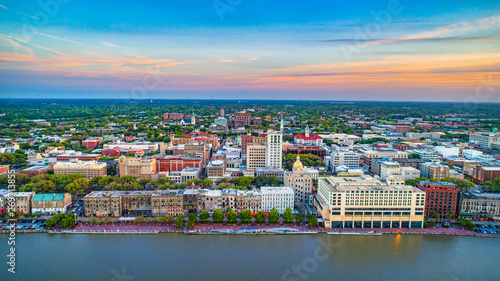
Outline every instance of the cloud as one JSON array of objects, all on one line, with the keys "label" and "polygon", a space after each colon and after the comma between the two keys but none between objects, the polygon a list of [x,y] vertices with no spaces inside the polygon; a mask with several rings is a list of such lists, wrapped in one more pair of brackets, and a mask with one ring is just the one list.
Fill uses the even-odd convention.
[{"label": "cloud", "polygon": [[5,6],[0,4],[0,8],[3,8],[8,10],[9,9]]},{"label": "cloud", "polygon": [[15,12],[21,15],[33,18],[38,20],[38,18],[34,16],[29,15],[18,11]]},{"label": "cloud", "polygon": [[40,33],[35,33],[35,34],[47,37],[56,39],[69,42],[77,44],[83,46],[88,46],[82,43],[71,40],[58,37],[46,34]]},{"label": "cloud", "polygon": [[118,48],[120,47],[112,43],[105,41],[100,41],[100,43],[108,47],[117,48]]},{"label": "cloud", "polygon": [[260,59],[256,57],[252,57],[252,58],[238,60],[236,59],[218,59],[217,62],[227,63],[240,62],[255,61]]}]

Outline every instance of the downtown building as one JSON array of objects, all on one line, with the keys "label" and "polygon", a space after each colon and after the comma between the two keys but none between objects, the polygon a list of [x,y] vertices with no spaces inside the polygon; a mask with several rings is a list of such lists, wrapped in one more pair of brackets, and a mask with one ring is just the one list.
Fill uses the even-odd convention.
[{"label": "downtown building", "polygon": [[150,179],[154,177],[153,174],[157,171],[156,160],[155,158],[150,159],[136,158],[121,156],[119,159],[118,169],[119,168],[118,172],[120,176],[132,176],[138,179]]},{"label": "downtown building", "polygon": [[66,213],[68,207],[72,202],[70,193],[51,193],[43,194],[39,194],[35,194],[32,199],[32,205],[31,209],[32,213],[49,214],[55,214]]},{"label": "downtown building", "polygon": [[453,183],[447,182],[442,182],[422,181],[416,185],[421,190],[425,191],[426,195],[425,210],[425,215],[429,216],[430,212],[433,211],[439,214],[442,219],[446,218],[449,211],[453,211],[454,214],[457,214],[458,206],[458,202],[460,191]]},{"label": "downtown building", "polygon": [[312,195],[313,177],[304,173],[304,169],[303,165],[300,160],[300,156],[298,155],[296,160],[293,165],[292,172],[285,174],[285,186],[291,187],[294,192],[294,204],[312,204]]},{"label": "downtown building", "polygon": [[493,219],[497,220],[500,219],[500,194],[496,193],[476,193],[472,192],[467,194],[462,193],[460,197],[459,216],[466,217],[474,219]]},{"label": "downtown building", "polygon": [[450,167],[446,165],[438,164],[440,163],[429,162],[427,162],[421,165],[421,176],[426,178],[433,179],[441,179],[450,177]]},{"label": "downtown building", "polygon": [[262,201],[261,206],[263,212],[270,212],[274,207],[281,215],[285,212],[288,207],[293,211],[294,207],[294,192],[292,188],[284,186],[282,187],[261,187],[261,195]]},{"label": "downtown building", "polygon": [[369,176],[363,176],[359,177],[336,177],[320,178],[318,184],[318,194],[315,198],[315,205],[327,228],[423,228],[425,204],[425,192],[417,188],[409,186],[395,186],[387,185],[380,181]]},{"label": "downtown building", "polygon": [[267,133],[266,154],[266,167],[278,168],[282,168],[283,152],[283,135],[281,131],[279,132],[269,130]]},{"label": "downtown building", "polygon": [[54,174],[57,175],[80,174],[84,176],[89,180],[95,177],[100,176],[107,176],[107,167],[106,163],[102,163],[95,161],[78,161],[76,162],[58,162],[53,166]]}]

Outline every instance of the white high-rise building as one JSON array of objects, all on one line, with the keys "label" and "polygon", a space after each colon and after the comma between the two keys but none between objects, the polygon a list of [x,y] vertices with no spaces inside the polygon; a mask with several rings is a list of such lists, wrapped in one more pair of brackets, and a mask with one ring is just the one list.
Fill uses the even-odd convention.
[{"label": "white high-rise building", "polygon": [[267,132],[267,136],[266,163],[266,167],[282,168],[282,157],[283,151],[282,147],[283,141],[283,136],[282,132],[278,132],[270,130]]}]

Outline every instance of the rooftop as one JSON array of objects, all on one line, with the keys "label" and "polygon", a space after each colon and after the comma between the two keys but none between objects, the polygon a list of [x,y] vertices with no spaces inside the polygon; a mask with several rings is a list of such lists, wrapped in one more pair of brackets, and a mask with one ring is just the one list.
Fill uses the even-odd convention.
[{"label": "rooftop", "polygon": [[64,200],[66,193],[47,193],[45,194],[35,194],[32,200],[33,201],[60,201]]}]

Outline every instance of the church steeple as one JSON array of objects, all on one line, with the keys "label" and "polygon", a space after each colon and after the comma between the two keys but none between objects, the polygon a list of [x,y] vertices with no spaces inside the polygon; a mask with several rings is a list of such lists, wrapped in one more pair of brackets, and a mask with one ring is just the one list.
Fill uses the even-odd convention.
[{"label": "church steeple", "polygon": [[305,137],[309,137],[310,136],[309,133],[310,135],[309,131],[310,133],[309,127],[310,126],[306,125],[305,132]]}]

